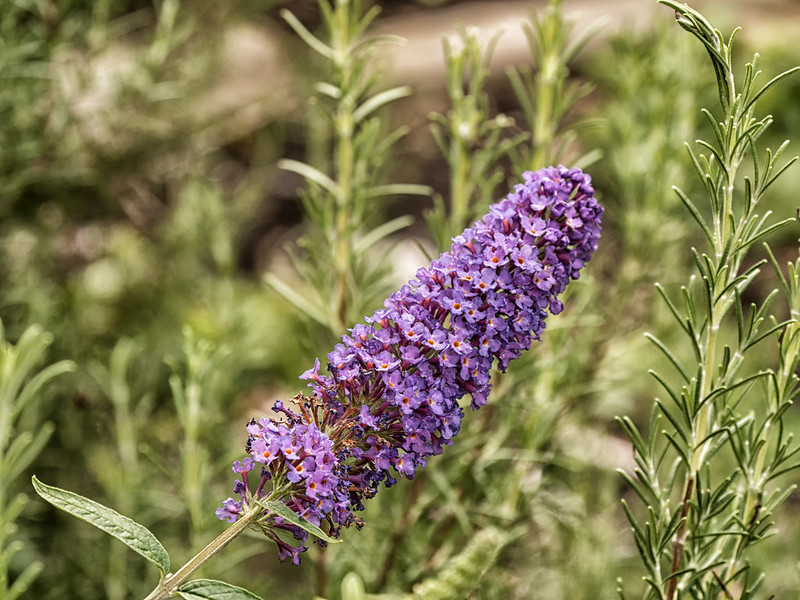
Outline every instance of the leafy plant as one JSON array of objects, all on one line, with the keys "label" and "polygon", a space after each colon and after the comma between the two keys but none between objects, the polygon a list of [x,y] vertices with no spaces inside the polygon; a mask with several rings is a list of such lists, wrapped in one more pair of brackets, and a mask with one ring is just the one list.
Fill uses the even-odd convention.
[{"label": "leafy plant", "polygon": [[472,223],[485,209],[493,198],[495,191],[504,178],[503,160],[514,146],[522,142],[524,136],[506,137],[506,133],[514,124],[514,120],[503,113],[492,116],[489,97],[485,88],[490,72],[489,66],[494,49],[500,37],[500,33],[496,33],[484,49],[479,38],[477,29],[460,27],[457,36],[442,39],[447,77],[447,91],[451,107],[445,116],[434,112],[431,116],[431,132],[448,165],[449,185],[446,203],[441,195],[435,195],[433,208],[425,215],[439,251],[446,249],[452,235]]},{"label": "leafy plant", "polygon": [[76,365],[69,361],[60,361],[43,368],[38,368],[53,337],[36,326],[28,327],[15,346],[6,340],[2,322],[0,320],[0,597],[14,600],[22,596],[44,567],[40,561],[29,563],[16,574],[12,582],[10,574],[16,556],[22,549],[22,542],[14,539],[15,522],[27,504],[27,497],[24,493],[12,494],[18,479],[47,445],[55,427],[51,422],[42,420],[46,412],[42,404],[44,387],[56,377],[74,371]]},{"label": "leafy plant", "polygon": [[[658,289],[693,351],[693,361],[683,361],[658,338],[651,338],[677,371],[678,379],[652,372],[667,394],[666,400],[657,400],[644,436],[629,417],[620,421],[634,447],[637,466],[633,475],[622,473],[647,509],[643,520],[625,506],[646,571],[647,597],[673,599],[685,593],[697,598],[753,597],[764,577],[751,573],[747,557],[749,548],[768,534],[773,513],[792,491],[775,488],[774,479],[800,465],[793,460],[799,449],[784,431],[784,413],[800,390],[795,372],[799,358],[796,345],[797,265],[791,268],[789,280],[780,276],[792,316],[789,320],[770,318],[769,312],[778,290],[747,306],[744,300],[765,261],[747,262],[754,244],[771,233],[794,222],[793,217],[772,223],[769,212],[757,214],[758,204],[769,187],[796,159],[780,162],[786,143],[775,152],[767,149],[762,160],[757,142],[773,119],[755,117],[756,101],[771,87],[800,68],[784,72],[758,88],[758,55],[746,66],[743,82],[737,86],[732,61],[733,33],[727,41],[698,11],[670,0],[660,1],[676,11],[677,22],[701,41],[710,56],[718,84],[721,118],[704,111],[715,137],[710,141],[699,140],[702,151],[689,150],[693,165],[705,188],[707,212],[678,188],[677,193],[703,233],[710,250],[693,252],[697,273],[675,301],[663,287]],[[778,340],[778,372],[758,366],[767,340]],[[740,175],[750,158],[753,173]],[[726,323],[733,323],[734,336],[726,336]]]},{"label": "leafy plant", "polygon": [[566,20],[561,9],[562,0],[550,0],[541,18],[534,10],[530,14],[530,22],[524,25],[524,31],[534,62],[534,67],[525,66],[508,68],[508,76],[526,120],[531,137],[531,143],[520,147],[514,152],[513,163],[516,171],[539,169],[548,164],[557,164],[567,160],[575,166],[585,167],[599,158],[596,152],[590,152],[576,157],[568,155],[568,151],[575,152],[571,147],[576,138],[576,124],[567,121],[570,112],[578,102],[592,92],[593,87],[589,82],[572,81],[568,80],[570,64],[582,49],[600,29],[599,22],[577,36],[572,35],[573,24]]},{"label": "leafy plant", "polygon": [[322,109],[332,130],[330,164],[316,166],[289,159],[280,160],[279,166],[302,175],[308,185],[300,195],[308,218],[308,230],[298,243],[303,252],[302,258],[294,255],[293,263],[304,281],[302,287],[271,274],[267,276],[268,283],[316,324],[332,334],[327,341],[359,318],[386,293],[387,261],[375,260],[375,250],[387,237],[410,224],[410,217],[403,216],[375,225],[381,200],[389,196],[430,193],[428,187],[408,184],[379,184],[382,167],[388,163],[391,148],[405,133],[405,127],[388,132],[377,112],[388,104],[411,94],[410,87],[400,86],[373,93],[378,78],[371,62],[376,44],[401,41],[392,37],[364,37],[364,33],[379,11],[377,6],[363,12],[361,0],[328,2],[320,0],[319,5],[328,40],[324,42],[307,30],[291,12],[284,10],[280,14],[308,46],[328,63],[330,81],[316,83],[315,105]]}]

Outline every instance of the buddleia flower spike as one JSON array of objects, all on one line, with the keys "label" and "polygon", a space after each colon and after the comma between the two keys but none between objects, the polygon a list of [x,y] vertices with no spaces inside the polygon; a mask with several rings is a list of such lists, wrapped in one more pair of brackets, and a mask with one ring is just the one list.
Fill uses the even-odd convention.
[{"label": "buddleia flower spike", "polygon": [[[564,308],[558,297],[588,262],[597,246],[603,209],[595,199],[590,177],[577,169],[551,167],[523,174],[523,181],[480,220],[453,239],[452,246],[385,301],[383,307],[350,330],[328,356],[324,371],[319,361],[300,377],[308,381],[311,394],[296,396],[294,404],[274,403],[274,416],[248,422],[247,459],[235,462],[233,470],[241,476],[233,488],[239,499],[228,498],[216,512],[218,518],[232,522],[262,499],[281,501],[300,518],[322,529],[328,536],[337,537],[341,527],[364,525],[355,513],[363,509],[363,501],[374,496],[380,485],[393,486],[397,473],[410,479],[429,457],[440,454],[458,433],[464,413],[458,401],[469,393],[473,410],[484,405],[491,390],[490,371],[495,366],[503,371],[541,336],[548,313],[557,314]],[[266,509],[251,525],[278,543],[280,558],[299,563],[310,529]],[[291,545],[278,535],[281,530],[291,532],[299,544]],[[261,471],[256,488],[251,487],[248,474]]]}]

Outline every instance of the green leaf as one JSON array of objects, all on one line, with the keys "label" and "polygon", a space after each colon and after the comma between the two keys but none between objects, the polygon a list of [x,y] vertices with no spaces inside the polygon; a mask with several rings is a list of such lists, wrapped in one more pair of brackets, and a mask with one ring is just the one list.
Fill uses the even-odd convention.
[{"label": "green leaf", "polygon": [[797,66],[776,76],[761,88],[747,103],[744,108],[745,112],[770,88],[783,79],[799,71],[800,71],[800,66]]},{"label": "green leaf", "polygon": [[335,51],[312,34],[291,12],[286,9],[281,9],[280,15],[306,44],[315,51],[328,59],[333,59],[335,55]]},{"label": "green leaf", "polygon": [[[4,600],[15,600],[18,598],[22,598],[24,594],[28,589],[30,585],[39,575],[44,568],[43,564],[39,561],[28,564],[21,574],[18,575],[4,597]],[[6,555],[6,559],[11,558]]]},{"label": "green leaf", "polygon": [[258,500],[258,504],[267,510],[283,518],[288,522],[329,543],[339,543],[343,540],[333,538],[328,535],[320,528],[299,516],[282,502],[278,501],[266,501]]},{"label": "green leaf", "polygon": [[332,84],[325,82],[319,82],[314,85],[314,90],[320,94],[330,97],[335,100],[339,100],[342,95],[341,89]]},{"label": "green leaf", "polygon": [[682,377],[686,383],[690,383],[690,378],[687,372],[681,364],[679,360],[668,348],[663,342],[656,337],[648,333],[645,333],[645,337],[653,343],[665,356],[673,365]]},{"label": "green leaf", "polygon": [[262,600],[260,597],[243,588],[220,581],[205,579],[197,579],[182,585],[176,590],[178,596],[187,600]]},{"label": "green leaf", "polygon": [[167,552],[155,536],[145,527],[107,507],[73,492],[44,484],[33,475],[32,482],[36,492],[45,500],[54,506],[70,514],[91,524],[119,540],[136,552],[157,566],[163,574],[169,573],[170,563]]},{"label": "green leaf", "polygon": [[[5,506],[0,507],[0,526],[7,527],[7,524],[14,522],[22,512],[26,505],[28,500],[28,495],[22,493],[17,495],[6,501]],[[0,557],[5,556],[6,560],[10,559],[9,548],[12,546],[7,546],[0,553]]]},{"label": "green leaf", "polygon": [[331,323],[330,315],[326,314],[325,309],[303,294],[297,291],[274,274],[268,273],[264,277],[265,282],[284,298],[312,319],[322,325],[330,327]]},{"label": "green leaf", "polygon": [[38,396],[39,392],[46,383],[62,374],[74,372],[76,370],[76,366],[74,362],[68,360],[64,360],[56,363],[45,368],[39,372],[26,383],[16,400],[15,414],[19,414],[28,403]]},{"label": "green leaf", "polygon": [[39,429],[34,437],[32,432],[26,431],[19,434],[10,445],[6,451],[6,455],[0,466],[0,472],[3,481],[10,481],[14,479],[31,464],[40,453],[49,440],[55,428],[52,423],[46,422]]},{"label": "green leaf", "polygon": [[408,214],[391,220],[377,227],[368,233],[354,245],[354,250],[355,254],[363,254],[375,244],[394,232],[407,227],[413,223],[413,219]]},{"label": "green leaf", "polygon": [[339,192],[339,187],[331,178],[317,169],[307,164],[291,159],[283,159],[278,162],[279,168],[297,173],[302,176],[308,181],[314,182],[329,192],[332,196],[337,196]]},{"label": "green leaf", "polygon": [[373,112],[385,105],[391,102],[408,96],[412,94],[412,89],[407,86],[399,86],[379,93],[371,97],[361,104],[353,113],[353,119],[354,123],[359,123]]},{"label": "green leaf", "polygon": [[370,187],[363,196],[367,199],[371,199],[385,196],[396,195],[416,195],[429,196],[434,192],[430,186],[414,184],[386,184]]}]

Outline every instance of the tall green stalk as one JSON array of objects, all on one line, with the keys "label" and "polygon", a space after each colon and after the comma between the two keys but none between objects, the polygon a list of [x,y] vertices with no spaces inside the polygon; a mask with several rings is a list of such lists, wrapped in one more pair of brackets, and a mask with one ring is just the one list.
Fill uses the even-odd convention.
[{"label": "tall green stalk", "polygon": [[[108,367],[98,362],[90,366],[91,373],[113,408],[112,434],[116,445],[116,455],[101,458],[95,469],[104,491],[118,508],[126,514],[132,514],[142,506],[143,484],[145,480],[140,462],[138,446],[140,435],[149,413],[149,399],[143,398],[138,406],[132,395],[127,379],[128,371],[135,347],[131,340],[123,338],[115,346],[111,353]],[[109,541],[108,568],[105,584],[105,592],[109,600],[121,600],[129,594],[130,586],[126,584],[133,572],[125,548],[113,541]],[[117,463],[122,468],[115,468]]]},{"label": "tall green stalk", "polygon": [[376,246],[385,245],[387,237],[410,224],[410,217],[404,216],[380,223],[380,200],[389,196],[430,193],[426,186],[379,183],[383,167],[389,160],[391,147],[407,131],[403,128],[388,133],[377,114],[385,105],[409,95],[412,91],[404,85],[373,93],[379,81],[373,58],[376,44],[401,41],[393,37],[368,37],[364,34],[379,12],[378,6],[364,11],[361,0],[319,0],[325,32],[325,41],[314,35],[287,9],[280,13],[301,39],[325,60],[329,81],[316,83],[313,105],[322,110],[333,135],[326,164],[314,165],[287,159],[280,162],[282,168],[298,173],[305,179],[306,187],[300,193],[308,220],[306,234],[297,242],[303,253],[292,253],[294,264],[303,281],[300,285],[269,274],[265,279],[279,293],[318,325],[322,325],[332,339],[370,310],[387,289],[385,277],[389,261],[377,259]]},{"label": "tall green stalk", "polygon": [[176,412],[183,434],[180,451],[181,466],[180,471],[180,488],[183,501],[189,513],[193,545],[197,546],[200,540],[204,538],[212,522],[207,494],[214,470],[212,456],[206,436],[216,420],[208,417],[220,413],[215,408],[223,397],[219,381],[230,375],[230,371],[235,368],[229,361],[230,349],[224,346],[217,347],[207,340],[199,339],[188,327],[184,329],[184,344],[185,366],[173,362],[173,373],[169,380]]},{"label": "tall green stalk", "polygon": [[489,95],[486,89],[490,72],[489,64],[500,35],[496,34],[485,47],[479,37],[477,29],[460,27],[457,36],[442,39],[446,69],[446,87],[451,109],[444,115],[436,113],[431,114],[431,132],[448,166],[448,179],[447,202],[438,193],[434,198],[434,206],[425,216],[439,252],[450,245],[451,236],[469,226],[486,208],[494,198],[495,191],[504,177],[502,162],[512,148],[523,141],[525,136],[507,137],[507,132],[514,124],[514,120],[504,114],[492,115]]},{"label": "tall green stalk", "polygon": [[522,145],[513,157],[514,166],[517,171],[534,170],[563,162],[573,166],[584,167],[598,158],[597,153],[578,154],[570,145],[575,141],[575,124],[567,124],[566,119],[577,102],[592,92],[594,86],[585,82],[569,82],[570,63],[600,28],[596,24],[577,36],[572,35],[573,24],[564,18],[561,0],[550,0],[542,16],[531,10],[530,22],[524,24],[524,30],[534,63],[533,69],[527,66],[510,68],[507,74],[525,116],[531,137],[531,143]]}]

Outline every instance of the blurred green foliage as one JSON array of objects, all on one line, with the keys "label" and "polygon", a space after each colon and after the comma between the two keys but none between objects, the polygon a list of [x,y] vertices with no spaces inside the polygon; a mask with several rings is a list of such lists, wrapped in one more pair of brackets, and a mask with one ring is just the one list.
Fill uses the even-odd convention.
[{"label": "blurred green foliage", "polygon": [[[496,383],[489,407],[467,418],[457,442],[417,477],[382,492],[367,506],[364,530],[344,532],[345,544],[308,552],[299,568],[278,565],[272,543],[245,535],[205,568],[202,575],[226,580],[270,598],[357,597],[360,591],[397,596],[447,588],[447,578],[477,560],[488,564],[476,588],[448,588],[472,598],[612,598],[616,576],[639,567],[618,498],[630,493],[615,471],[631,462],[631,448],[612,419],[619,413],[646,420],[656,392],[646,370],[663,366],[665,360],[643,340],[647,330],[669,343],[673,326],[654,297],[654,281],[668,285],[687,279],[694,228],[670,186],[691,192],[690,167],[682,142],[700,137],[700,108],[713,101],[712,72],[696,45],[660,11],[646,32],[601,30],[578,54],[565,50],[576,40],[555,1],[538,26],[551,28],[551,52],[563,60],[547,93],[536,78],[542,56],[529,57],[512,78],[488,70],[487,54],[463,31],[447,47],[452,57],[463,42],[462,89],[454,73],[438,87],[450,100],[432,107],[439,116],[421,154],[418,135],[393,139],[376,165],[363,156],[360,190],[417,177],[413,183],[432,187],[437,202],[406,196],[362,206],[369,222],[351,221],[338,240],[313,219],[327,208],[323,190],[277,167],[280,158],[309,164],[337,182],[354,175],[334,159],[344,133],[318,109],[337,115],[337,97],[317,88],[317,106],[306,107],[316,82],[336,81],[321,59],[302,44],[277,11],[288,2],[13,0],[4,2],[0,15],[0,312],[6,338],[20,348],[31,324],[49,332],[53,339],[36,368],[73,360],[76,372],[51,381],[24,414],[26,431],[52,432],[33,463],[1,483],[7,491],[28,493],[29,474],[96,499],[134,518],[159,536],[178,565],[224,527],[212,514],[233,483],[230,462],[242,454],[245,420],[302,388],[295,378],[329,351],[337,323],[374,310],[382,292],[405,280],[432,250],[442,246],[465,215],[481,214],[493,190],[498,198],[518,177],[511,163],[557,156],[567,164],[587,155],[597,160],[589,169],[606,210],[603,242],[587,273],[568,294],[566,311],[550,322],[543,341]],[[157,581],[125,548],[79,522],[32,500],[15,520],[12,538],[22,544],[7,567],[12,583],[39,561],[47,567],[30,582],[31,598],[124,598],[145,596]],[[412,212],[416,225],[389,235],[360,258],[388,257],[395,268],[366,271],[371,292],[362,297],[343,267],[347,302],[326,306],[333,316],[325,330],[262,280],[267,272],[295,284],[304,264],[318,288],[297,287],[319,304],[325,299],[327,249]],[[757,550],[756,563],[769,566],[765,588],[779,597],[798,594],[796,501],[777,514],[782,532]],[[771,136],[798,138],[797,77],[764,97],[764,110],[776,116]],[[226,104],[226,94],[244,94],[252,76],[231,76],[243,50],[269,56],[259,91],[244,104]],[[780,216],[795,214],[797,169],[771,191],[769,207]],[[400,102],[376,106],[373,142],[400,128]],[[314,1],[289,6],[303,26],[323,39],[326,31]],[[551,93],[576,100],[552,108],[547,131],[536,131],[536,102],[553,102]],[[773,248],[781,263],[797,257],[796,234],[782,237]],[[764,65],[791,61],[784,44],[760,48]],[[455,117],[478,126],[466,144]],[[369,72],[376,94],[388,88],[377,69]],[[420,214],[432,206],[438,211],[429,233]],[[427,11],[431,2],[407,2],[404,10]],[[468,544],[478,532],[487,545],[480,552]],[[452,194],[468,199],[454,218]],[[525,25],[535,52],[537,22]],[[767,278],[753,293],[766,294],[773,285]],[[789,422],[800,427],[796,409],[789,410]],[[382,2],[385,15],[401,3]],[[470,159],[482,166],[469,174]]]}]

